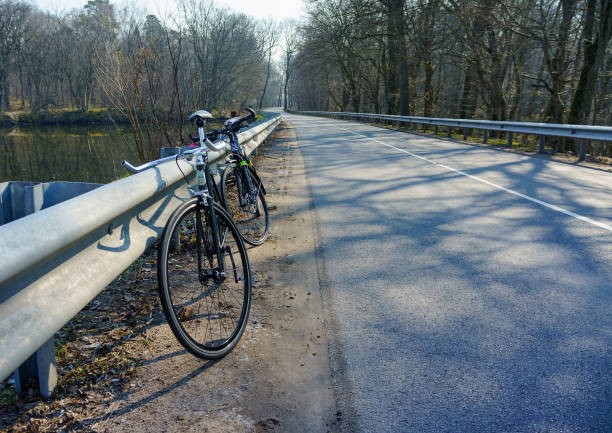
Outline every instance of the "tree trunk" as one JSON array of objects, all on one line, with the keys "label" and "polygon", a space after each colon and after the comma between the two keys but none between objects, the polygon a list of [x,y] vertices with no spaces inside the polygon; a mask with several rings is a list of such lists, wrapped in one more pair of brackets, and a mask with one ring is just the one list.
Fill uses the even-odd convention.
[{"label": "tree trunk", "polygon": [[7,74],[6,75],[3,71],[0,75],[0,111],[11,111],[9,93],[10,85]]},{"label": "tree trunk", "polygon": [[595,12],[597,0],[588,0],[586,6],[586,14],[584,32],[584,42],[583,62],[578,83],[568,118],[568,123],[573,124],[587,124],[591,113],[596,87],[598,73],[604,62],[606,52],[606,48],[612,35],[612,2],[604,0],[600,0],[600,14],[598,31],[594,33]]},{"label": "tree trunk", "polygon": [[474,117],[475,113],[478,96],[475,86],[476,82],[476,66],[474,60],[469,60],[465,76],[462,94],[460,104],[460,110],[459,117],[463,119],[471,119]]},{"label": "tree trunk", "polygon": [[387,114],[396,114],[398,109],[398,90],[397,67],[397,47],[395,38],[393,36],[393,27],[389,22],[388,26],[390,34],[388,38],[387,49],[387,64],[385,76],[385,91],[387,107]]},{"label": "tree trunk", "polygon": [[434,69],[433,64],[431,58],[427,58],[424,62],[425,77],[424,81],[423,102],[423,117],[433,117],[433,106],[434,96],[433,81]]},{"label": "tree trunk", "polygon": [[386,85],[388,92],[388,105],[387,110],[388,114],[396,114],[405,115],[409,114],[408,66],[407,57],[405,17],[404,8],[404,0],[388,0],[383,2],[387,10],[388,47],[388,63]]},{"label": "tree trunk", "polygon": [[270,50],[268,54],[267,67],[266,76],[261,96],[259,101],[258,108],[260,111],[262,107],[267,90],[268,85],[271,73],[271,56],[272,50]]},{"label": "tree trunk", "polygon": [[406,34],[404,7],[404,0],[394,0],[393,4],[395,24],[395,29],[397,37],[398,63],[397,69],[399,84],[399,114],[403,116],[410,115],[409,102],[408,63],[407,58]]},{"label": "tree trunk", "polygon": [[[482,11],[473,17],[473,22],[467,33],[472,36],[468,40],[470,45],[470,49],[467,54],[464,85],[460,105],[460,118],[471,119],[475,117],[479,94],[478,85],[483,86],[485,85],[482,74],[483,69],[480,63],[481,54],[479,51],[480,47],[485,46],[485,38],[487,29],[486,12]],[[481,8],[481,4],[477,4],[477,9]]]},{"label": "tree trunk", "polygon": [[557,42],[557,46],[554,55],[549,64],[549,69],[551,81],[550,90],[550,94],[547,111],[548,118],[550,123],[563,123],[563,116],[564,104],[562,98],[564,91],[568,60],[568,46],[571,23],[575,13],[576,4],[578,0],[561,0],[560,5],[562,18],[558,29]]}]

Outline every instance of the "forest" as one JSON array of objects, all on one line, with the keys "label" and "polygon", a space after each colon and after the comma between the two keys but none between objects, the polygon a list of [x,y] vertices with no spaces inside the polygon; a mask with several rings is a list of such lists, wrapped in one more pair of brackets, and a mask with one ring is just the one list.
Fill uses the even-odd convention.
[{"label": "forest", "polygon": [[306,0],[307,14],[303,20],[280,23],[256,20],[241,13],[217,7],[211,1],[181,0],[173,17],[150,16],[133,7],[118,8],[108,0],[88,0],[82,7],[60,15],[43,12],[24,0],[0,0],[0,112],[23,110],[32,113],[56,109],[89,110],[104,106],[119,110],[133,125],[142,147],[153,141],[175,146],[181,140],[183,119],[195,107],[225,112],[247,106],[282,106],[288,109],[367,112],[435,117],[610,125],[612,121],[612,2],[605,0]]},{"label": "forest", "polygon": [[612,73],[612,2],[605,0],[332,0],[311,2],[309,17],[293,49],[295,102],[300,108],[440,117],[610,125],[611,121]]}]

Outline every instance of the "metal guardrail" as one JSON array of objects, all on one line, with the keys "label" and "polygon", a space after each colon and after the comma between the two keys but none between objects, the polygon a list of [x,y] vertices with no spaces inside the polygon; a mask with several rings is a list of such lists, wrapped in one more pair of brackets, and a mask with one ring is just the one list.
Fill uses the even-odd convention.
[{"label": "metal guardrail", "polygon": [[8,182],[0,182],[0,225],[2,225],[43,209],[60,203],[69,199],[90,191],[101,186],[103,184],[95,183],[74,182],[66,181],[54,181],[41,183],[28,181],[12,181]]},{"label": "metal guardrail", "polygon": [[[171,156],[153,168],[106,185],[52,207],[0,226],[0,381],[4,380],[42,346],[47,345],[48,340],[122,272],[145,252],[159,237],[168,218],[178,204],[189,197],[183,176]],[[239,134],[239,140],[249,153],[265,140],[280,122],[282,116],[278,116]],[[217,160],[226,154],[209,152],[210,161]],[[192,168],[187,162],[179,161],[184,172],[190,173]]]},{"label": "metal guardrail", "polygon": [[[536,135],[540,137],[538,152],[544,152],[544,142],[543,137],[547,136],[562,137],[580,140],[580,158],[585,159],[585,141],[603,141],[608,142],[612,141],[612,127],[602,126],[556,124],[519,122],[473,120],[390,115],[343,112],[301,111],[296,113],[302,114],[351,120],[362,120],[380,123],[384,122],[404,123],[428,126],[433,126],[436,134],[438,126],[447,127],[449,136],[452,128],[462,128],[465,140],[470,130],[474,129],[486,131],[495,131],[508,133],[508,144],[512,143],[512,133],[518,133],[530,135]],[[483,143],[487,143],[487,133],[483,138]]]}]

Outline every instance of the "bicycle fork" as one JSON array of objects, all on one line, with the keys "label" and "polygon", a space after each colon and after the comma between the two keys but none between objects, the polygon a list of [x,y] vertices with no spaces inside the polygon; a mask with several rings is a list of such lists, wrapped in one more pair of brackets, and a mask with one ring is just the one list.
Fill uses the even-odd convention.
[{"label": "bicycle fork", "polygon": [[259,206],[257,206],[257,202],[259,193],[259,186],[257,188],[249,171],[249,162],[243,159],[240,162],[235,174],[237,188],[239,196],[239,203],[240,207],[245,208],[252,205],[255,205],[255,216],[258,217],[260,216]]}]

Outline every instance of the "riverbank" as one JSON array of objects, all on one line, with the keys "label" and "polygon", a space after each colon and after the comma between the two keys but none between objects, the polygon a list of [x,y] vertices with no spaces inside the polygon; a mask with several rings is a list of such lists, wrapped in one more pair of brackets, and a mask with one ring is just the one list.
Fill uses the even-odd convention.
[{"label": "riverbank", "polygon": [[120,110],[111,108],[97,108],[88,110],[60,109],[39,110],[35,112],[27,111],[22,111],[0,112],[0,127],[9,128],[17,126],[67,125],[80,125],[84,126],[91,125],[124,124],[129,124],[128,119]]},{"label": "riverbank", "polygon": [[[94,108],[87,110],[82,110],[63,108],[53,109],[38,110],[33,112],[25,110],[5,112],[0,112],[0,128],[13,128],[19,126],[84,126],[107,125],[130,125],[130,122],[126,115],[120,110],[115,108]],[[212,112],[218,121],[225,120],[235,114],[226,110],[220,112]],[[145,116],[141,116],[141,120],[145,123]],[[260,114],[257,119],[265,117]]]}]

